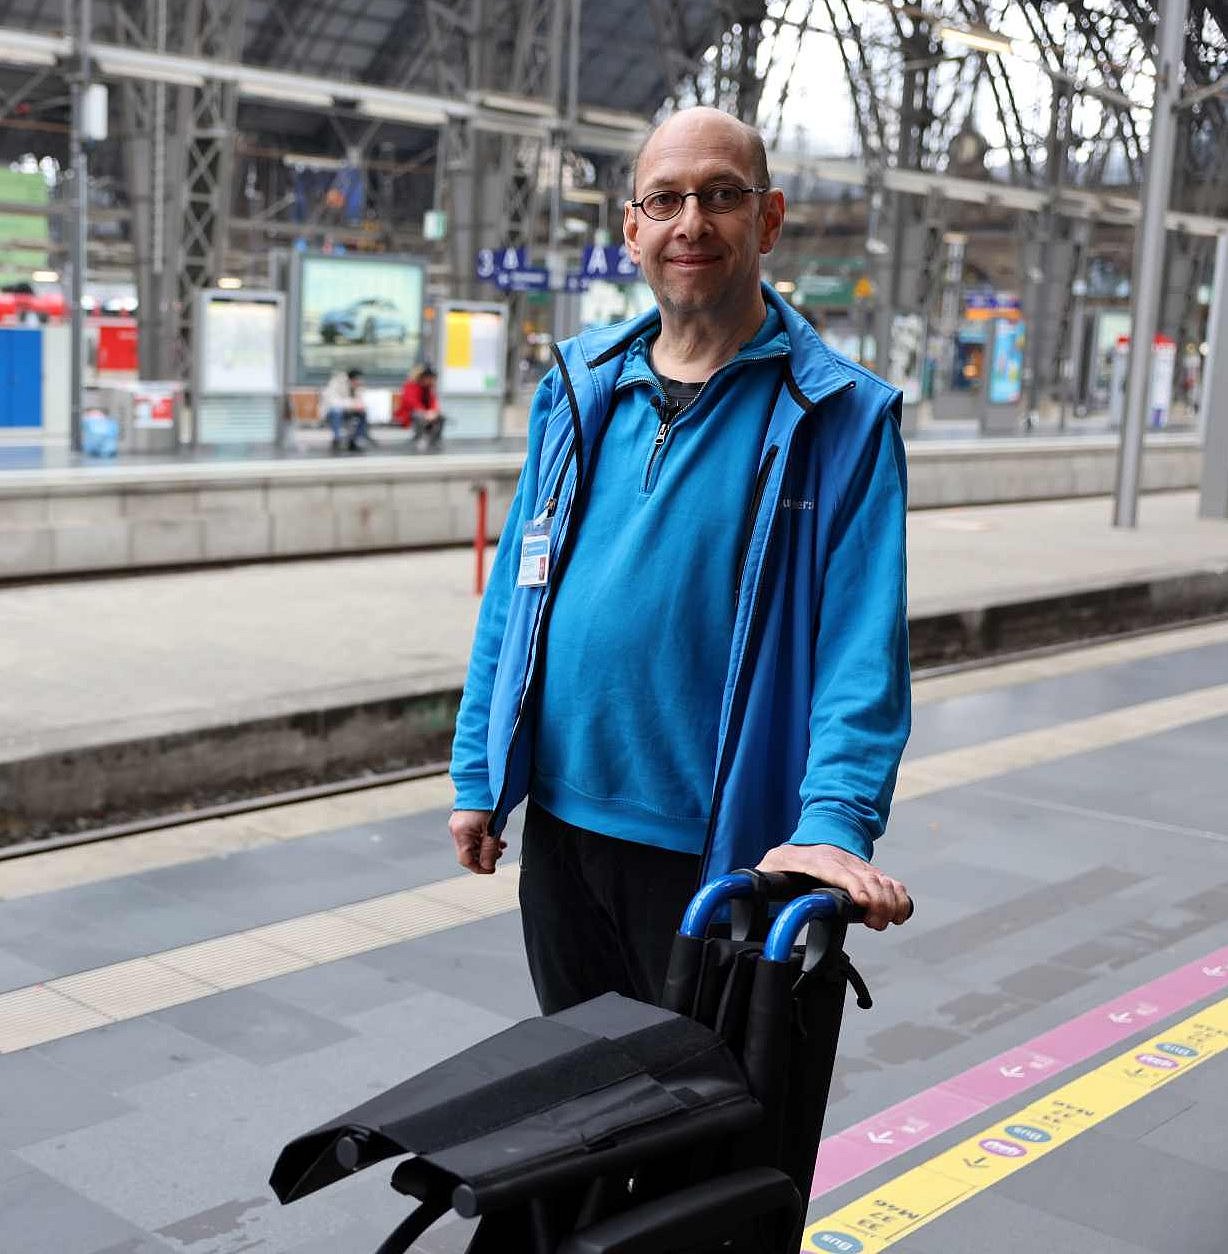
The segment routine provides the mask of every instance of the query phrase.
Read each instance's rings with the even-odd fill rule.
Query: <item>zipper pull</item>
[[[680,407],[675,402],[668,398],[654,397],[653,403],[660,416],[658,429],[654,441],[654,450],[662,447],[671,429]]]

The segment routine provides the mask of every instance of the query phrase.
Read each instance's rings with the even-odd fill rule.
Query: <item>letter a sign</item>
[[[616,283],[630,283],[639,278],[639,269],[628,255],[626,245],[609,245],[605,246],[593,245],[585,248],[582,258],[582,276],[587,279],[601,279]]]
[[[587,278],[603,278],[608,275],[610,268],[608,263],[607,250],[603,247],[598,245],[587,247],[584,251],[582,266],[582,274]]]

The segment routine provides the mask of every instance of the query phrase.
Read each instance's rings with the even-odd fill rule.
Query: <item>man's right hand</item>
[[[491,810],[453,810],[449,820],[449,829],[457,849],[457,860],[462,867],[476,874],[493,874],[498,860],[506,848],[506,842],[492,835],[489,829]]]

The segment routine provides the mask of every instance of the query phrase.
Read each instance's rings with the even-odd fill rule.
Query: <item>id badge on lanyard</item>
[[[517,583],[521,587],[539,587],[547,584],[549,575],[550,545],[550,520],[543,514],[526,524],[523,529]]]

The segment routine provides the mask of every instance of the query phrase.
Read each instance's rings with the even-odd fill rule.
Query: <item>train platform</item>
[[[377,431],[378,445],[361,454],[331,453],[329,433],[309,429],[298,434],[292,448],[185,449],[175,454],[124,455],[112,460],[87,459],[59,450],[0,443],[0,582],[370,552],[464,543],[483,525],[490,539],[498,535],[524,459],[523,432],[497,441],[445,441],[442,452],[418,455],[404,430]],[[1111,433],[1038,431],[1006,439],[957,438],[958,425],[946,424],[944,437],[908,440],[910,510],[1089,497],[1113,492],[1120,439]],[[1203,451],[1196,431],[1166,430],[1147,433],[1140,486],[1146,494],[1199,487]]]
[[[853,928],[847,945],[876,998],[871,1012],[848,1009],[803,1249],[844,1254],[1033,1254],[1038,1248],[1068,1254],[1223,1254],[1228,1208],[1228,791],[1222,766],[1228,737],[1228,624],[1221,621],[916,680],[916,724],[877,861],[906,882],[918,905],[911,923],[883,934]],[[448,781],[435,777],[0,861],[0,1250],[65,1254],[369,1254],[407,1211],[380,1167],[282,1209],[265,1182],[285,1141],[534,1010],[517,920],[516,821],[509,854],[493,878],[459,874],[446,830]],[[419,1241],[418,1254],[460,1254],[469,1226],[456,1220]]]
[[[0,610],[7,647],[0,656],[0,773],[7,804],[0,807],[0,844],[124,817],[119,800],[137,798],[154,813],[234,796],[445,758],[451,714],[458,696],[478,606],[473,552],[449,549],[0,586]],[[913,512],[909,519],[909,588],[914,664],[924,665],[1148,626],[1160,618],[1191,618],[1228,609],[1228,522],[1198,518],[1196,493],[1151,494],[1141,500],[1137,530],[1112,529],[1110,501],[1101,498]]]

